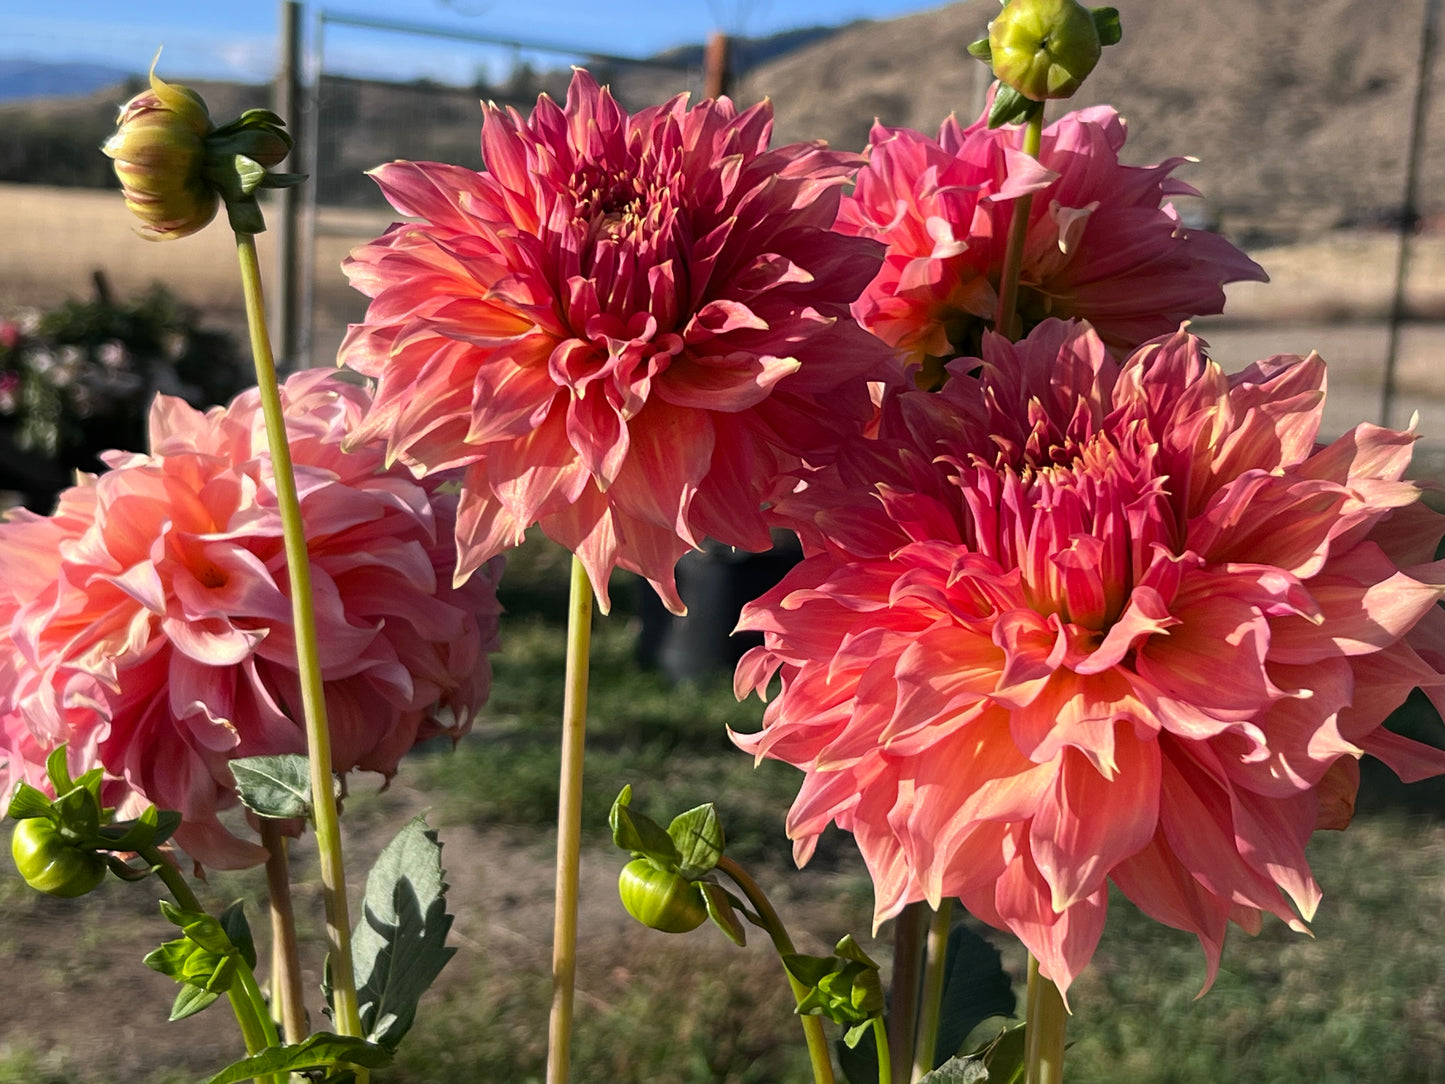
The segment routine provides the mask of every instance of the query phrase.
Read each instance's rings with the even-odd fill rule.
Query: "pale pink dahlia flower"
[[[1445,702],[1445,631],[1438,602],[1445,593],[1445,562],[1432,562],[1445,519],[1422,506],[1418,486],[1402,480],[1414,436],[1365,424],[1327,446],[1316,446],[1325,372],[1319,358],[1275,357],[1228,378],[1184,332],[1147,343],[1120,365],[1086,324],[1046,321],[1018,345],[989,334],[979,379],[960,361],[941,393],[905,392],[890,403],[878,441],[860,441],[784,509],[806,520],[812,555],[745,612],[740,626],[766,634],[735,675],[739,696],[782,678],[759,733],[735,738],[746,751],[798,765],[806,775],[787,824],[798,861],[806,861],[829,821],[854,834],[873,877],[879,922],[913,901],[957,897],[979,918],[1018,935],[1062,989],[1088,964],[1103,927],[1109,880],[1151,917],[1199,936],[1213,982],[1228,919],[1255,931],[1265,911],[1302,930],[1321,899],[1303,850],[1311,831],[1349,822],[1362,752],[1377,756],[1407,780],[1445,771],[1445,754],[1382,729],[1381,722],[1417,686]]]
[[[0,749],[6,782],[39,781],[37,766],[56,744],[68,741],[73,771],[101,765],[107,773],[106,801],[132,814],[151,802],[184,815],[177,843],[204,865],[227,868],[264,861],[264,849],[232,833],[216,815],[236,802],[228,763],[233,757],[306,751],[282,533],[257,393],[253,388],[225,407],[201,413],[178,399],[158,396],[150,416],[151,454],[107,453],[108,471],[65,492],[53,517],[17,511],[0,524],[0,676],[6,683],[0,705]],[[386,469],[380,445],[343,451],[342,442],[364,414],[368,394],[329,371],[291,376],[282,390],[308,543],[335,768],[393,774],[403,753],[429,735],[463,732],[488,693],[497,626],[496,565],[456,589],[452,585],[454,497],[420,485],[403,468]]]
[[[395,162],[373,172],[392,205],[421,224],[402,223],[355,252],[345,267],[354,285],[373,298],[365,323],[352,327],[340,360],[377,380],[376,400],[362,435],[380,437],[419,473],[466,466],[457,533],[460,579],[536,525],[582,558],[605,607],[607,575],[616,565],[641,573],[679,613],[672,568],[678,555],[707,536],[754,551],[771,545],[763,513],[781,474],[802,459],[816,461],[870,416],[865,380],[888,372],[889,353],[850,320],[849,306],[879,266],[881,245],[831,232],[842,187],[862,159],[808,143],[768,150],[772,108],[765,102],[739,114],[727,98],[687,108],[685,96],[630,116],[583,70],[572,80],[564,110],[543,95],[529,118],[488,105],[482,133],[484,172],[435,163]]]
[[[936,382],[947,360],[978,354],[982,333],[994,324],[1009,226],[1019,197],[1033,194],[1017,304],[1021,328],[1002,329],[1016,339],[1045,317],[1088,319],[1109,346],[1122,354],[1152,337],[1172,332],[1185,318],[1222,312],[1225,282],[1266,279],[1263,270],[1218,234],[1184,227],[1169,198],[1199,194],[1170,174],[1187,159],[1177,157],[1147,168],[1122,165],[1118,156],[1126,138],[1125,123],[1112,108],[1102,106],[1066,114],[1043,132],[1038,160],[1022,153],[1019,127],[987,128],[986,115],[965,129],[950,115],[935,141],[913,130],[875,125],[855,191],[842,201],[836,229],[885,242],[888,250],[882,267],[852,309],[857,319],[896,350],[906,366],[923,367],[925,382]]]

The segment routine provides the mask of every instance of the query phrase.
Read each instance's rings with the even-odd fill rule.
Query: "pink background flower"
[[[941,393],[906,392],[889,402],[877,441],[859,441],[789,503],[813,555],[746,611],[740,625],[766,634],[736,672],[738,695],[783,681],[758,733],[735,738],[744,750],[793,763],[806,773],[787,825],[801,862],[830,821],[854,834],[874,879],[879,922],[913,901],[957,897],[979,918],[1017,933],[1062,989],[1089,961],[1103,927],[1109,880],[1151,917],[1199,936],[1212,983],[1229,919],[1255,931],[1265,911],[1302,930],[1321,897],[1303,850],[1312,830],[1349,823],[1362,752],[1377,756],[1407,780],[1445,771],[1445,754],[1383,730],[1380,723],[1417,685],[1445,704],[1445,564],[1432,561],[1445,519],[1419,504],[1420,488],[1402,479],[1414,436],[1365,424],[1327,446],[1315,445],[1324,397],[1324,365],[1318,358],[1272,357],[1228,378],[1183,331],[1146,344],[1120,365],[1086,324],[1046,321],[1017,345],[989,335],[980,379],[961,361]]]
[[[152,802],[185,817],[176,841],[199,862],[223,868],[253,864],[266,856],[257,844],[234,835],[216,815],[236,802],[228,764],[233,757],[305,751],[281,526],[255,389],[204,415],[177,399],[159,396],[151,410],[150,454],[107,453],[110,470],[65,492],[51,518],[18,511],[0,526],[0,562],[8,571],[0,596],[0,661],[11,695],[1,704],[9,780],[35,777],[35,757],[68,740],[75,772],[99,762],[108,772],[106,800],[130,814]],[[460,589],[450,586],[455,498],[420,485],[402,468],[386,470],[379,445],[343,452],[341,443],[366,409],[367,392],[329,372],[309,371],[289,378],[282,392],[308,541],[335,768],[394,773],[402,753],[432,734],[464,732],[488,693],[498,614],[494,588],[500,565],[490,565]]]
[[[849,319],[849,306],[878,267],[877,243],[831,232],[842,185],[861,160],[812,143],[768,150],[772,110],[766,102],[740,113],[726,98],[688,108],[684,97],[630,116],[586,72],[577,72],[562,109],[544,95],[529,118],[488,105],[482,135],[485,172],[434,163],[396,162],[373,172],[393,206],[423,223],[402,223],[354,253],[346,268],[353,284],[373,298],[365,323],[352,327],[340,360],[378,381],[375,405],[365,427],[420,473],[466,466],[458,525],[459,579],[537,524],[582,559],[605,607],[607,576],[617,565],[640,573],[680,612],[671,569],[677,557],[706,536],[756,551],[771,546],[763,512],[782,473],[804,459],[817,461],[870,415],[864,379],[887,372],[888,353]]]
[[[1173,331],[1185,318],[1221,312],[1226,281],[1266,279],[1262,269],[1219,235],[1183,226],[1169,198],[1199,194],[1170,174],[1187,159],[1175,158],[1150,167],[1126,166],[1118,160],[1126,135],[1124,120],[1104,106],[1068,113],[1044,131],[1037,161],[1022,152],[1018,127],[987,128],[986,115],[965,129],[951,116],[941,127],[937,142],[913,130],[875,125],[855,191],[841,202],[838,230],[877,239],[889,246],[884,264],[852,309],[860,322],[892,346],[908,366],[975,355],[995,316],[1008,231],[1019,197],[1034,195],[1020,276],[1019,314],[1025,331],[1047,317],[1088,319],[1108,346],[1125,352],[1150,338]]]

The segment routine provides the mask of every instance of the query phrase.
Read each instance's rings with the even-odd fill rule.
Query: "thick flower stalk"
[[[196,861],[224,869],[264,861],[261,846],[234,833],[217,815],[236,801],[228,765],[234,757],[306,751],[282,531],[255,389],[205,413],[161,395],[152,408],[150,454],[108,453],[109,470],[64,492],[53,517],[15,511],[0,526],[0,561],[8,572],[0,593],[0,638],[6,681],[0,730],[8,778],[38,781],[38,756],[66,740],[76,770],[99,764],[107,771],[105,799],[124,814],[152,802],[184,815],[176,840]],[[332,373],[311,371],[291,376],[282,390],[307,537],[335,770],[394,773],[404,752],[431,735],[464,732],[490,689],[487,653],[496,647],[495,565],[458,589],[450,583],[455,496],[417,483],[406,470],[386,468],[378,444],[343,452],[342,443],[365,411],[367,393]]]
[[[1069,113],[1043,131],[1037,160],[1020,150],[1018,127],[988,129],[986,116],[964,129],[951,117],[942,124],[937,141],[909,129],[875,126],[855,191],[841,202],[837,230],[880,240],[888,247],[883,265],[852,309],[857,320],[896,350],[905,367],[923,374],[921,382],[936,385],[948,360],[978,354],[983,333],[994,325],[1013,209],[1032,195],[1018,284],[1018,327],[1002,330],[1016,339],[1047,317],[1088,319],[1110,347],[1121,354],[1193,317],[1222,311],[1225,282],[1266,279],[1262,269],[1218,234],[1184,227],[1170,199],[1199,193],[1171,175],[1186,159],[1177,157],[1150,167],[1123,166],[1118,159],[1126,137],[1124,122],[1113,109],[1103,106]]]
[[[1445,704],[1445,564],[1432,560],[1445,520],[1420,503],[1420,487],[1402,479],[1415,436],[1366,424],[1326,446],[1316,445],[1326,375],[1320,358],[1274,357],[1227,378],[1184,331],[1149,342],[1120,364],[1088,325],[1049,320],[1017,345],[989,335],[982,361],[959,361],[941,393],[905,392],[886,405],[877,441],[861,441],[787,503],[812,552],[777,588],[746,608],[741,626],[766,634],[737,670],[739,695],[782,681],[759,733],[735,738],[746,751],[798,765],[806,774],[787,824],[801,863],[830,821],[854,834],[874,879],[878,922],[914,901],[958,897],[975,916],[1018,935],[1062,990],[1088,964],[1103,927],[1109,882],[1156,920],[1198,935],[1212,983],[1230,919],[1254,932],[1267,912],[1302,930],[1321,899],[1303,848],[1315,828],[1343,828],[1351,818],[1361,754],[1374,754],[1408,781],[1445,771],[1445,753],[1398,736],[1380,725],[1417,685]]]
[[[842,436],[870,417],[864,380],[886,373],[888,354],[849,318],[849,307],[878,268],[880,245],[831,231],[843,185],[861,160],[814,143],[768,149],[772,110],[766,102],[739,113],[726,98],[687,107],[685,96],[630,116],[585,72],[576,73],[563,108],[543,96],[529,118],[488,105],[482,133],[484,172],[434,163],[395,162],[373,174],[396,209],[423,222],[401,224],[355,252],[345,267],[354,285],[373,298],[365,322],[352,328],[340,360],[378,381],[376,399],[360,439],[385,436],[391,452],[422,474],[465,466],[458,526],[459,579],[519,539],[533,523],[579,556],[605,609],[608,574],[616,566],[639,572],[680,612],[672,571],[677,556],[707,536],[754,551],[771,546],[763,509],[777,495],[779,474],[802,460],[823,461]]]

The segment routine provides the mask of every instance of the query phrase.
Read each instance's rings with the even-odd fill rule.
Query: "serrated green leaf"
[[[17,820],[51,816],[51,800],[43,792],[27,783],[21,782],[12,797],[7,810],[7,816]]]
[[[186,984],[181,987],[176,997],[168,1018],[171,1023],[199,1013],[219,999],[220,992]]]
[[[733,895],[720,885],[706,881],[697,882],[703,893],[710,919],[720,928],[728,938],[741,947],[746,945],[746,931],[734,907],[735,902],[740,904]]]
[[[695,881],[715,868],[725,849],[725,836],[715,807],[711,802],[686,811],[674,818],[666,831],[675,846],[678,854],[678,870],[686,879]]]
[[[1122,39],[1122,28],[1118,10],[1112,7],[1100,7],[1089,10],[1102,46],[1111,46],[1119,43]]]
[[[1016,1007],[1016,997],[998,951],[995,947],[965,924],[957,924],[950,932],[947,945],[944,983],[940,1005],[939,1028],[934,1054],[934,1065],[938,1066],[957,1054],[970,1033],[983,1021],[994,1016],[1011,1016]]]
[[[276,819],[310,817],[312,807],[309,762],[299,753],[241,758],[231,761],[230,766],[239,796],[244,805],[259,816]]]
[[[362,904],[362,918],[353,934],[352,955],[358,986],[358,1007],[368,1040],[392,1051],[413,1024],[418,1002],[456,950],[444,945],[454,917],[446,911],[444,872],[440,862],[441,848],[435,831],[428,829],[422,817],[408,822],[381,853],[368,876]]]
[[[980,1084],[990,1081],[990,1071],[980,1059],[973,1058],[955,1057],[917,1080],[917,1084]]]
[[[257,962],[257,957],[252,933],[244,913],[244,904],[242,900],[236,900],[222,912],[219,921],[226,936],[231,944],[250,968],[255,969]]]
[[[624,787],[612,807],[609,816],[614,842],[620,848],[638,857],[646,857],[663,869],[672,870],[677,868],[680,858],[676,845],[666,830],[645,815],[630,810],[631,789],[630,785]]]
[[[339,1036],[325,1031],[312,1034],[298,1044],[269,1048],[233,1064],[207,1080],[204,1084],[239,1084],[257,1077],[282,1073],[324,1069],[341,1064],[348,1064],[371,1068],[382,1068],[391,1062],[391,1053],[383,1048],[358,1038]]]

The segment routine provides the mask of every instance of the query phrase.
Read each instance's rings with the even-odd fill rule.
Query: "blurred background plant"
[[[108,449],[140,450],[146,447],[146,412],[156,392],[180,396],[198,408],[227,401],[248,383],[247,370],[230,333],[203,326],[198,312],[158,283],[136,299],[116,300],[98,273],[92,301],[72,299],[46,311],[28,309],[0,318],[0,489],[19,493],[26,507],[45,513],[74,470],[102,470],[97,454]]]

